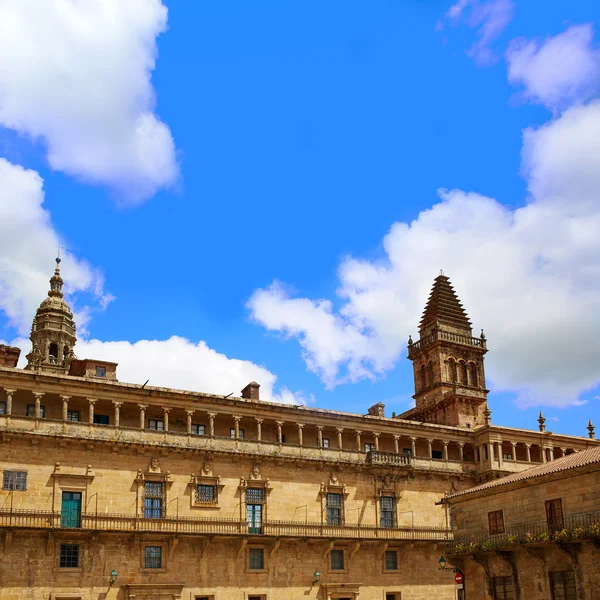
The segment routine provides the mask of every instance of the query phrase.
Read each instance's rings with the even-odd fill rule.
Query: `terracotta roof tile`
[[[551,474],[581,467],[591,464],[598,463],[600,469],[600,446],[573,453],[561,458],[539,465],[518,473],[511,474],[507,476],[458,492],[447,497],[449,499],[494,488]]]

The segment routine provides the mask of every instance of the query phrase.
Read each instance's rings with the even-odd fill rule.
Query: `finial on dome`
[[[540,433],[541,432],[545,432],[545,426],[546,418],[544,418],[542,411],[540,411],[538,420]]]
[[[444,273],[442,269],[440,269],[439,276],[444,276]]]
[[[50,280],[50,289],[47,296],[54,296],[62,298],[63,296],[62,288],[63,284],[63,281],[60,275],[60,265],[61,261],[60,254],[61,245],[59,243],[57,246],[57,255],[55,259],[56,265],[54,274]]]
[[[587,428],[589,433],[589,438],[591,439],[595,439],[595,432],[594,434],[595,428],[590,418]]]

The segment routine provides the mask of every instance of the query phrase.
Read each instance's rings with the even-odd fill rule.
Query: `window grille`
[[[246,502],[249,504],[263,504],[264,500],[264,491],[262,488],[250,487],[246,491]]]
[[[381,496],[380,501],[380,523],[381,527],[392,528],[396,526],[396,502],[395,497],[391,496]]]
[[[386,551],[385,556],[385,569],[388,571],[393,571],[398,570],[398,555],[396,551]]]
[[[338,526],[342,525],[343,503],[343,498],[341,493],[327,493],[326,498],[327,525],[334,526]]]
[[[164,486],[162,482],[144,482],[144,518],[163,518],[164,494]]]
[[[264,548],[249,548],[249,570],[264,570]]]
[[[330,554],[331,558],[331,570],[344,570],[344,551],[337,549],[333,549]]]
[[[493,577],[492,582],[493,593],[494,600],[514,600],[514,593],[513,582],[512,577],[508,576],[509,577]]]
[[[216,486],[212,485],[202,484],[197,485],[197,502],[207,504],[213,504],[217,502]]]
[[[79,565],[79,544],[60,544],[60,568],[77,568]]]
[[[27,472],[15,471],[6,471],[6,469],[3,473],[3,489],[5,490],[26,491],[27,487]]]
[[[162,568],[162,546],[145,546],[144,565],[144,569],[158,569]]]
[[[550,573],[552,600],[577,600],[577,592],[575,580],[574,571],[571,570],[567,571],[558,571]]]

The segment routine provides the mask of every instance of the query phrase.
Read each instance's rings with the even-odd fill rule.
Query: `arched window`
[[[474,386],[478,386],[478,379],[477,366],[474,362],[470,364],[471,378],[471,385]]]
[[[461,360],[460,365],[460,382],[465,385],[468,385],[468,377],[467,366],[465,362]]]
[[[425,367],[426,366],[422,365],[420,371],[421,389],[424,389],[426,386],[426,376]]]
[[[65,345],[63,351],[63,357],[66,359],[68,357],[69,353],[69,346]]]
[[[430,361],[428,365],[428,371],[429,381],[429,385],[433,385],[434,381],[434,376],[433,363]]]
[[[55,343],[51,343],[49,346],[49,361],[53,363],[56,363],[58,358],[58,345]]]
[[[451,382],[457,382],[457,367],[456,363],[453,359],[449,359],[449,377]]]

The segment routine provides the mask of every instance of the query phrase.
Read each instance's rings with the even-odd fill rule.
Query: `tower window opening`
[[[470,367],[471,375],[471,385],[476,386],[478,386],[478,379],[477,366],[475,363],[471,363]]]
[[[422,365],[420,371],[421,388],[424,389],[426,386],[426,376],[425,367],[426,366]]]
[[[430,361],[428,364],[428,369],[429,385],[432,386],[434,382],[434,374],[433,363]]]
[[[59,355],[58,346],[56,343],[51,343],[49,347],[49,361],[54,364],[56,364]]]
[[[457,382],[457,367],[456,362],[452,359],[450,359],[449,364],[449,377],[451,382]]]
[[[468,378],[467,367],[466,363],[461,361],[460,366],[460,383],[465,384],[463,385],[468,385]]]

